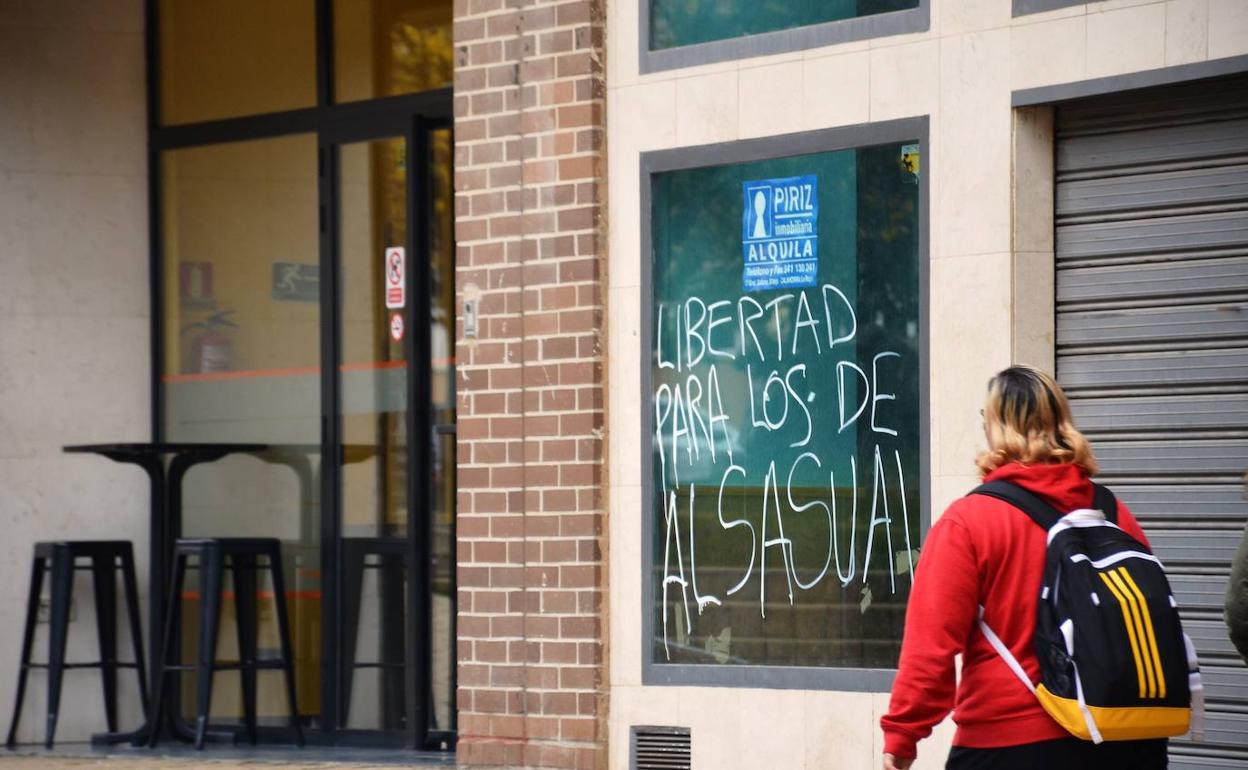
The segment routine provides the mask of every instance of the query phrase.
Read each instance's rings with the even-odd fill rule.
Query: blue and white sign
[[[816,175],[743,182],[743,290],[747,292],[783,288],[815,286],[817,282],[818,263],[817,250],[818,195]]]

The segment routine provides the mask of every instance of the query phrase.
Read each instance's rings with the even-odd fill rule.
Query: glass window
[[[403,276],[408,233],[406,141],[401,138],[342,145],[339,150],[339,232],[342,364],[340,401],[342,445],[340,449],[343,600],[340,724],[347,729],[400,729],[410,717],[403,673],[408,662],[408,561],[404,558],[409,521],[409,488],[408,381],[403,339],[405,314],[389,297],[392,275]]]
[[[691,2],[687,0],[650,0],[650,50],[657,50],[727,39],[895,11],[917,8],[920,0],[717,0],[713,2]]]
[[[186,123],[314,106],[316,102],[315,3],[311,0],[213,0],[159,0],[160,43],[160,115],[163,124]]]
[[[450,85],[452,80],[452,5],[444,0],[334,0],[334,87],[336,101],[351,101],[418,92]]]
[[[890,668],[896,665],[920,532],[920,396],[921,308],[918,141],[658,173],[652,177],[652,290],[648,419],[652,457],[651,648],[654,663]]]
[[[314,135],[307,135],[205,146],[164,152],[162,161],[162,223],[164,271],[166,435],[172,440],[320,442],[319,366],[320,334],[317,145]]]
[[[189,537],[277,537],[282,543],[300,711],[306,716],[320,713],[321,635],[320,511],[317,484],[321,435],[319,266],[317,143],[313,134],[215,145],[163,152],[161,165],[164,307],[163,433],[168,442],[256,442],[272,448],[259,457],[235,454],[191,469],[184,484],[182,533]],[[278,672],[263,672],[258,679],[261,719],[281,724],[285,714],[284,684]],[[214,719],[240,717],[237,676],[223,671],[215,682],[224,711],[214,711]],[[271,589],[262,585],[261,648],[277,646]],[[222,620],[221,656],[234,656],[232,620]],[[182,615],[188,625],[198,616],[189,605]],[[193,582],[182,600],[198,601]],[[187,645],[196,638],[187,624]],[[234,618],[228,605],[223,618]]]
[[[339,158],[340,200],[340,245],[342,309],[341,342],[343,367],[341,387],[342,437],[346,462],[342,466],[343,502],[342,534],[349,537],[405,537],[408,530],[407,457],[407,373],[402,337],[390,333],[391,317],[404,315],[387,301],[384,269],[392,251],[404,252],[407,242],[407,198],[406,143],[402,138],[342,145]],[[351,446],[369,450],[369,457],[351,463]]]

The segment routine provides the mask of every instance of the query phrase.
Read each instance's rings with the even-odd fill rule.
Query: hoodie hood
[[[1043,498],[1062,513],[1091,506],[1093,497],[1093,486],[1085,468],[1070,463],[1030,465],[1014,462],[999,467],[984,477],[984,482],[1000,480],[1014,483]]]

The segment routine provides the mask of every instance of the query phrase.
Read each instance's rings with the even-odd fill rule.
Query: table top
[[[248,453],[265,451],[271,447],[267,444],[253,443],[174,442],[133,442],[129,443],[110,443],[63,446],[63,452],[70,453],[122,454],[136,455],[177,454],[198,452],[227,453]]]
[[[65,453],[83,453],[129,455],[188,454],[197,452],[212,453],[259,453],[271,451],[292,451],[311,454],[321,452],[321,444],[216,443],[212,442],[123,442],[97,444],[67,445],[62,448]],[[372,444],[344,444],[340,447],[348,456],[361,457],[372,456],[380,451],[380,447]]]

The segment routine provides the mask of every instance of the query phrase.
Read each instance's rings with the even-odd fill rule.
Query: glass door
[[[183,485],[183,521],[169,522],[173,537],[267,537],[281,540],[299,712],[308,726],[316,726],[321,707],[322,633],[322,511],[316,491],[322,421],[321,383],[323,318],[318,287],[318,141],[311,132],[166,150],[160,155],[160,243],[163,275],[160,436],[170,442],[266,444],[271,450],[258,455],[235,454],[191,469]],[[271,727],[276,740],[287,740],[288,709],[281,672],[269,669],[256,674],[256,707],[262,731]],[[243,691],[236,671],[219,671],[214,678],[211,717],[214,728],[227,729],[242,724]],[[192,661],[196,653],[201,592],[197,570],[192,570],[181,594],[181,661]],[[257,596],[259,658],[279,657],[275,594],[266,576],[261,573]],[[217,653],[221,660],[238,659],[234,584],[225,581]],[[171,679],[183,721],[193,723],[196,710],[194,678],[185,676]]]
[[[327,384],[336,407],[330,444],[336,461],[327,498],[338,502],[328,510],[325,561],[332,563],[335,616],[325,640],[333,671],[324,683],[327,725],[341,742],[400,742],[418,747],[450,747],[454,722],[454,578],[453,574],[454,496],[453,260],[449,129],[429,129],[416,121],[400,134],[325,144],[333,205],[327,240],[335,270],[335,303],[330,341],[336,377]]]
[[[339,453],[338,566],[341,616],[338,631],[338,727],[346,730],[403,731],[410,721],[407,681],[412,560],[409,545],[413,515],[409,462],[411,451],[409,367],[410,301],[407,270],[409,248],[407,142],[400,136],[337,146],[339,303],[338,335],[340,340]]]
[[[334,0],[234,3],[152,0],[146,4],[150,32],[153,266],[155,439],[172,442],[264,444],[266,451],[234,454],[193,468],[182,485],[183,520],[167,522],[170,536],[279,538],[294,656],[298,714],[310,742],[448,747],[454,743],[454,486],[455,430],[451,147],[453,43],[451,0]],[[288,742],[289,707],[280,671],[265,669],[255,685],[261,741]],[[214,678],[211,723],[225,732],[238,728],[246,699],[237,671],[223,671]],[[257,589],[259,658],[277,656],[277,595],[263,577]],[[194,655],[203,588],[193,573],[180,594],[182,660]],[[217,650],[223,661],[237,658],[234,585],[227,578]],[[184,723],[196,713],[195,680],[185,675],[170,682]]]
[[[170,441],[261,443],[270,450],[198,466],[186,477],[183,533],[188,536],[264,536],[282,540],[300,717],[314,742],[452,748],[455,726],[455,491],[454,278],[451,140],[449,127],[393,110],[335,123],[316,132],[163,151],[161,159],[164,308],[161,434]],[[257,703],[262,739],[285,741],[288,716],[282,678],[275,670],[259,673]],[[243,695],[236,672],[226,670],[214,679],[212,724],[226,730],[241,723]],[[272,586],[262,582],[258,592],[260,657],[276,656],[276,604]],[[182,596],[182,659],[194,655],[200,588],[192,578]],[[227,584],[218,650],[224,660],[236,657],[232,584]],[[195,714],[194,686],[182,686],[177,696],[185,719]]]

